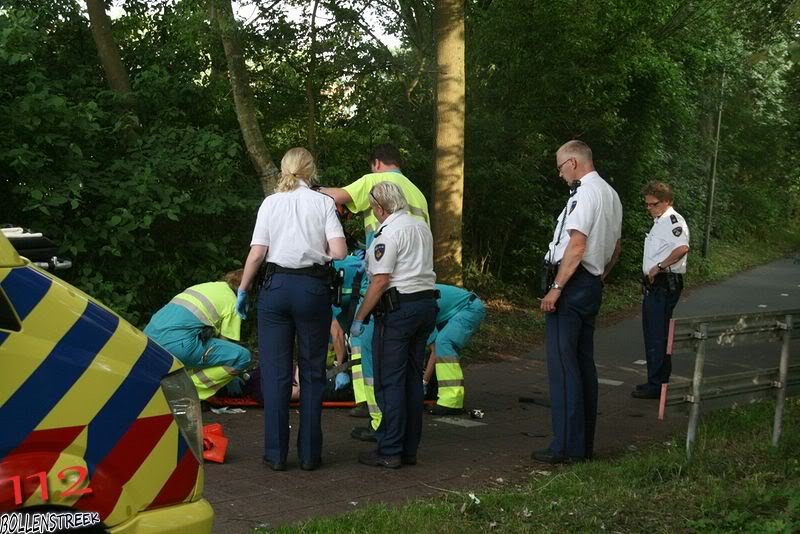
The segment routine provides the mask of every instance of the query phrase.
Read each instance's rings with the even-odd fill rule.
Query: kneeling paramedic
[[[168,351],[185,365],[202,401],[209,398],[243,372],[251,364],[251,354],[249,350],[229,340],[240,341],[241,320],[236,311],[236,291],[242,278],[242,269],[226,273],[223,281],[205,283],[193,286],[178,294],[152,317],[144,332]]]
[[[428,412],[434,415],[456,415],[463,412],[464,396],[464,376],[459,361],[460,357],[459,353],[478,329],[485,316],[485,308],[481,300],[472,292],[452,285],[436,284],[436,290],[440,293],[437,302],[439,310],[436,320],[436,327],[428,341],[431,348],[431,355],[423,377],[424,387],[429,383],[435,370],[438,386],[438,394],[437,403]]]
[[[358,460],[365,465],[397,468],[404,464],[415,465],[422,430],[423,402],[422,372],[426,341],[434,328],[437,309],[434,285],[436,277],[433,268],[433,238],[426,223],[410,215],[407,210],[407,203],[399,187],[391,182],[382,182],[374,185],[369,194],[371,207],[380,225],[367,254],[370,285],[351,327],[351,337],[363,335],[365,321],[371,313],[375,321],[372,343],[376,400],[383,416],[376,433],[377,449],[360,453]]]

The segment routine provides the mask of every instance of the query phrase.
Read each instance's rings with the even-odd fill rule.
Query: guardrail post
[[[687,459],[691,460],[692,449],[695,441],[700,409],[700,391],[703,375],[707,336],[708,327],[707,323],[700,323],[699,328],[700,340],[697,348],[692,388],[692,393],[690,417],[687,433],[687,440],[686,445]]]
[[[779,377],[774,424],[772,443],[773,447],[777,447],[782,431],[782,418],[785,402],[787,386],[789,359],[789,350],[792,331],[792,316],[788,314],[785,318],[785,327],[779,367]]]

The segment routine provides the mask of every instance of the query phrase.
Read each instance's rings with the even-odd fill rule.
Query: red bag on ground
[[[222,424],[218,423],[205,425],[203,429],[203,456],[206,461],[218,463],[224,463],[225,456],[229,440],[223,434]]]

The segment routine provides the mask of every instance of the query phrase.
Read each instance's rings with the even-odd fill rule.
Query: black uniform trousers
[[[662,383],[668,383],[671,372],[671,357],[666,353],[667,349],[669,323],[682,291],[679,286],[671,291],[665,285],[645,288],[642,306],[642,322],[648,374],[647,391],[651,393],[660,392]]]
[[[322,439],[321,419],[323,398],[326,387],[326,359],[330,325],[332,317],[330,291],[327,283],[319,278],[305,275],[275,273],[267,287],[261,290],[257,304],[258,339],[264,409],[264,459],[272,463],[286,462],[289,438],[289,404],[292,385],[294,343],[297,338],[300,388],[300,422],[297,437],[297,448],[300,461],[308,464],[317,462],[321,459]]]
[[[427,340],[434,328],[438,309],[434,297],[427,299],[401,303],[399,309],[377,316],[372,342],[376,401],[382,413],[381,423],[376,432],[379,456],[416,456],[421,437],[424,405],[424,397],[422,381],[424,358]]]
[[[556,306],[556,312],[546,314],[546,343],[553,437],[549,449],[555,455],[576,458],[590,458],[592,454],[597,411],[598,383],[593,351],[594,347],[593,339],[596,317],[602,301],[602,284],[599,276],[592,275],[580,265],[564,288]]]

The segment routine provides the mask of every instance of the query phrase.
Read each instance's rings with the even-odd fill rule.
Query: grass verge
[[[714,413],[705,419],[700,429],[692,463],[686,460],[682,437],[609,461],[600,461],[569,467],[534,470],[528,483],[513,488],[485,490],[475,493],[449,492],[442,497],[398,507],[374,506],[333,518],[314,520],[277,529],[280,533],[419,532],[453,533],[476,532],[730,532],[800,532],[800,428],[790,422],[800,420],[800,399],[789,399],[786,404],[784,433],[778,448],[771,447],[771,426],[775,403],[761,403]]]
[[[490,285],[477,290],[487,305],[487,317],[481,328],[481,334],[474,336],[464,353],[467,362],[496,361],[517,358],[529,352],[544,339],[544,316],[539,310],[534,290],[522,286]],[[781,229],[767,236],[724,242],[715,242],[711,248],[709,258],[702,258],[699,249],[690,252],[689,269],[685,280],[687,289],[727,278],[737,273],[775,260],[800,249],[800,227],[792,229]],[[641,301],[641,288],[638,280],[621,280],[617,279],[608,284],[604,291],[604,299],[600,317],[601,324],[607,324],[629,316],[637,311]]]

